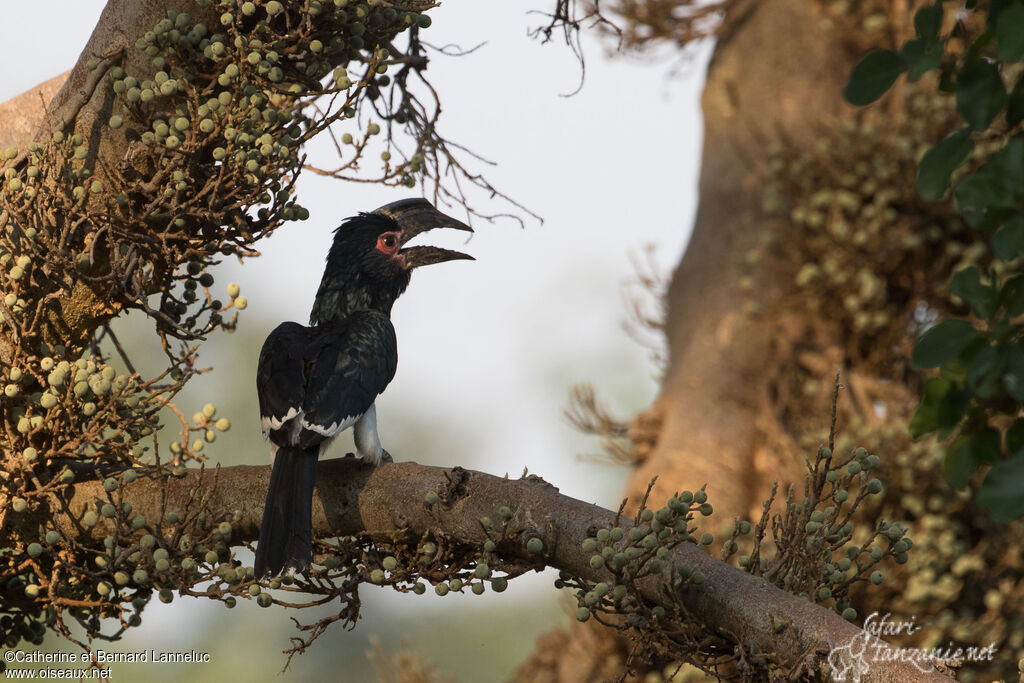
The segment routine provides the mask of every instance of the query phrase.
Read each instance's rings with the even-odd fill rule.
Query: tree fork
[[[534,475],[514,480],[471,470],[426,466],[411,462],[385,464],[372,469],[352,457],[320,461],[313,507],[313,532],[317,538],[363,534],[385,537],[403,529],[419,534],[441,529],[455,540],[480,545],[488,539],[479,519],[497,515],[498,508],[508,505],[513,511],[506,540],[498,547],[504,558],[560,569],[593,582],[614,580],[608,569],[594,570],[580,544],[599,529],[618,525],[628,531],[633,521],[612,511],[561,494],[556,487]],[[805,668],[827,670],[826,660],[834,648],[864,642],[866,654],[872,652],[870,643],[882,643],[832,611],[785,592],[767,582],[711,557],[694,543],[682,543],[674,548],[661,575],[636,581],[644,600],[672,609],[674,603],[666,587],[673,585],[672,567],[685,563],[701,571],[706,577],[701,589],[687,588],[682,600],[693,618],[755,652],[777,652],[793,663],[803,662]],[[262,492],[269,486],[270,466],[230,466],[211,470],[188,469],[182,476],[160,479],[155,470],[140,470],[136,482],[122,485],[123,500],[131,503],[133,511],[154,521],[166,512],[186,509],[196,491],[201,491],[210,511],[240,511],[242,517],[232,524],[232,544],[257,540],[262,514]],[[101,481],[77,483],[68,505],[70,513],[57,520],[62,533],[98,544],[109,531],[102,521],[87,532],[74,522],[86,508],[109,499]],[[922,672],[912,661],[876,661],[860,680],[867,682],[954,680],[936,671]],[[541,556],[528,552],[526,541],[539,536],[545,545]],[[430,491],[437,493],[440,501],[432,506],[424,501]]]

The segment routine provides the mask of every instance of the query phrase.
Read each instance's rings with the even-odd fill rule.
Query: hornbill
[[[393,304],[409,284],[413,267],[472,257],[456,251],[426,246],[404,246],[417,234],[443,226],[472,232],[470,227],[438,211],[427,200],[416,198],[398,201],[347,219],[337,228],[307,326],[284,321],[269,334],[261,349],[257,374],[257,389],[264,439],[269,439],[274,460],[254,566],[257,578],[304,571],[312,560],[312,499],[319,457],[338,434],[353,426],[356,449],[363,461],[377,465],[392,458],[381,446],[376,427],[375,399],[392,380],[397,368],[397,341],[390,317]]]

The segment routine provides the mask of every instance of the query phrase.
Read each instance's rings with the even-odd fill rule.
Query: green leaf
[[[1014,4],[1018,0],[989,0],[988,14],[986,21],[986,28],[991,29],[995,27],[1001,14],[1009,7]],[[970,11],[974,7],[965,7]]]
[[[921,40],[908,40],[900,50],[899,54],[904,63],[909,66],[908,79],[912,82],[917,80],[926,73],[941,66],[944,52],[943,51],[944,45],[941,41],[930,45]]]
[[[1024,214],[1019,213],[1009,217],[992,238],[993,250],[999,258],[1005,261],[1011,261],[1024,252]]]
[[[952,319],[942,321],[930,328],[917,340],[912,355],[913,365],[923,369],[936,367],[955,357],[978,335],[972,324],[964,320]]]
[[[1006,362],[1006,356],[1003,347],[986,345],[973,356],[968,367],[967,386],[977,397],[984,399],[993,398],[999,391]]]
[[[1023,342],[1019,342],[1008,348],[1005,372],[1002,379],[1007,392],[1017,403],[1024,404],[1024,349]],[[1008,431],[1007,435],[1008,443],[1008,449],[1012,452],[1019,449],[1009,445],[1010,434]]]
[[[963,129],[953,133],[925,153],[919,165],[917,177],[917,186],[922,197],[927,201],[938,201],[946,191],[952,172],[966,160],[974,148],[969,129]]]
[[[994,154],[986,165],[991,167],[988,173],[997,177],[992,179],[1001,181],[1001,185],[1010,196],[1012,205],[1019,204],[1024,197],[1024,134],[1017,134],[1007,142],[1003,148]]]
[[[988,472],[978,493],[978,502],[990,511],[993,517],[999,521],[1009,521],[1024,516],[1024,454],[1018,452],[1010,458],[999,462]]]
[[[955,385],[962,386],[966,383],[967,366],[960,358],[956,358],[943,363],[940,368],[940,376]]]
[[[943,462],[943,475],[948,484],[956,490],[963,490],[966,486],[970,476],[977,467],[977,463],[973,461],[970,445],[970,437],[960,437],[953,442],[946,452]]]
[[[1000,290],[999,297],[999,305],[1005,308],[1006,312],[1012,317],[1017,316],[1024,312],[1024,276],[1020,275],[1016,275],[1005,281]]]
[[[982,465],[993,462],[1001,455],[1000,434],[997,430],[985,424],[981,429],[973,433],[960,435],[947,450],[943,463],[943,470],[945,479],[954,489],[961,490],[965,488],[971,475]]]
[[[882,96],[893,84],[900,74],[906,70],[907,66],[898,54],[890,50],[876,50],[865,55],[855,66],[851,74],[850,79],[843,93],[848,102],[856,106],[862,106],[872,103]]]
[[[1018,418],[1007,430],[1005,436],[1006,449],[1012,454],[1017,452],[1024,448],[1024,418]]]
[[[922,8],[915,13],[914,20],[915,29],[919,38],[927,44],[933,43],[937,40],[939,29],[940,31],[943,15],[943,10],[941,4],[937,2],[936,4]]]
[[[998,46],[998,55],[1001,61],[1008,63],[1024,59],[1024,5],[1015,3],[999,14],[996,24],[995,35]]]
[[[983,319],[989,319],[995,312],[998,301],[998,293],[994,287],[982,284],[980,280],[980,272],[977,266],[970,266],[954,273],[951,279],[950,286],[951,293],[958,297],[970,306],[977,317]]]
[[[957,208],[967,217],[968,212],[979,212],[986,209],[999,208],[1014,208],[1021,200],[1024,190],[1024,135],[1018,134],[1012,139],[973,174],[959,182],[954,191],[954,198]]]
[[[924,435],[937,430],[949,431],[959,422],[967,405],[966,395],[952,383],[942,378],[931,378],[925,384],[920,403],[909,423],[909,430],[913,439],[917,439]]]
[[[1002,456],[1001,441],[1002,441],[1000,432],[995,428],[989,425],[984,425],[972,438],[971,443],[972,457],[976,462],[984,464],[990,464],[995,462]]]
[[[1012,190],[996,179],[987,164],[979,168],[975,173],[960,181],[954,190],[954,201],[957,209],[967,217],[968,212],[978,212],[974,222],[968,221],[975,227],[980,227],[978,220],[983,217],[983,211],[990,208],[1001,208],[1013,206]]]
[[[911,436],[915,440],[926,434],[933,432],[939,427],[939,420],[938,407],[945,399],[952,387],[951,383],[941,378],[931,378],[925,385],[921,401],[909,422],[909,429]]]
[[[991,27],[990,28],[977,34],[973,41],[972,40],[963,56],[962,64],[988,56],[994,49],[995,37]],[[989,18],[991,21],[992,17],[990,12]],[[962,36],[966,39],[968,35]]]
[[[1013,127],[1024,120],[1024,74],[1022,74],[1008,98],[1007,105],[1006,119],[1009,126]]]
[[[907,76],[912,82],[917,80],[922,76],[932,70],[941,67],[944,54],[944,42],[940,41],[934,45],[928,46],[918,60],[914,62]]]
[[[1002,109],[1007,99],[1007,95],[997,65],[984,59],[976,59],[966,63],[960,71],[956,93],[956,108],[974,131],[984,131]]]

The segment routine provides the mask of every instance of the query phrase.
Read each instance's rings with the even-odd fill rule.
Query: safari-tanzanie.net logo
[[[967,646],[950,642],[944,645],[930,648],[897,647],[881,639],[887,636],[911,636],[923,629],[913,619],[907,620],[892,619],[891,612],[881,615],[874,611],[865,620],[861,633],[847,644],[833,648],[828,658],[833,680],[860,683],[861,678],[876,664],[898,661],[911,663],[923,673],[936,671],[936,662],[956,669],[969,662],[989,662],[994,658],[996,647],[994,642],[984,646]]]

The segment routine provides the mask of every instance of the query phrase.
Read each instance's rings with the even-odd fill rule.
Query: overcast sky
[[[580,76],[579,66],[563,44],[542,45],[527,38],[527,28],[543,19],[526,11],[554,3],[499,3],[450,0],[430,13],[434,22],[423,38],[434,44],[485,45],[466,57],[435,56],[428,71],[443,100],[442,134],[499,164],[486,170],[490,182],[543,218],[543,225],[525,216],[525,229],[512,220],[476,224],[476,235],[466,244],[461,234],[418,239],[472,253],[477,261],[449,263],[419,270],[393,312],[400,354],[398,375],[376,405],[382,441],[396,459],[464,466],[517,477],[526,467],[574,497],[614,508],[625,470],[580,461],[579,452],[597,452],[597,445],[574,434],[562,415],[572,385],[591,381],[614,410],[625,417],[643,409],[656,395],[657,385],[648,350],[632,340],[622,326],[627,317],[623,287],[633,276],[632,259],[650,244],[662,269],[669,274],[683,251],[693,218],[702,127],[697,100],[703,77],[703,60],[670,78],[671,60],[606,59],[605,46],[586,39],[588,66],[584,88],[572,98]],[[226,263],[217,273],[218,287],[235,280],[251,303],[240,323],[263,336],[280,320],[306,321],[333,229],[345,217],[420,192],[350,184],[307,175],[299,182],[298,197],[312,214],[307,222],[289,225],[258,246],[265,255],[244,264]],[[71,67],[105,3],[94,0],[70,0],[58,3],[4,3],[6,33],[0,49],[0,101]],[[408,445],[401,435],[405,420],[438,432],[437,449],[430,442]],[[509,211],[509,206],[483,196],[473,197],[482,213]],[[214,337],[203,359],[229,355]],[[408,599],[391,594],[381,602],[405,611]],[[256,348],[238,360],[241,368],[255,368]],[[522,583],[551,592],[549,576]],[[239,428],[256,429],[254,416],[237,416]],[[267,462],[264,450],[242,459],[253,464]],[[209,380],[225,387],[224,375]],[[249,391],[250,377],[237,384]]]

